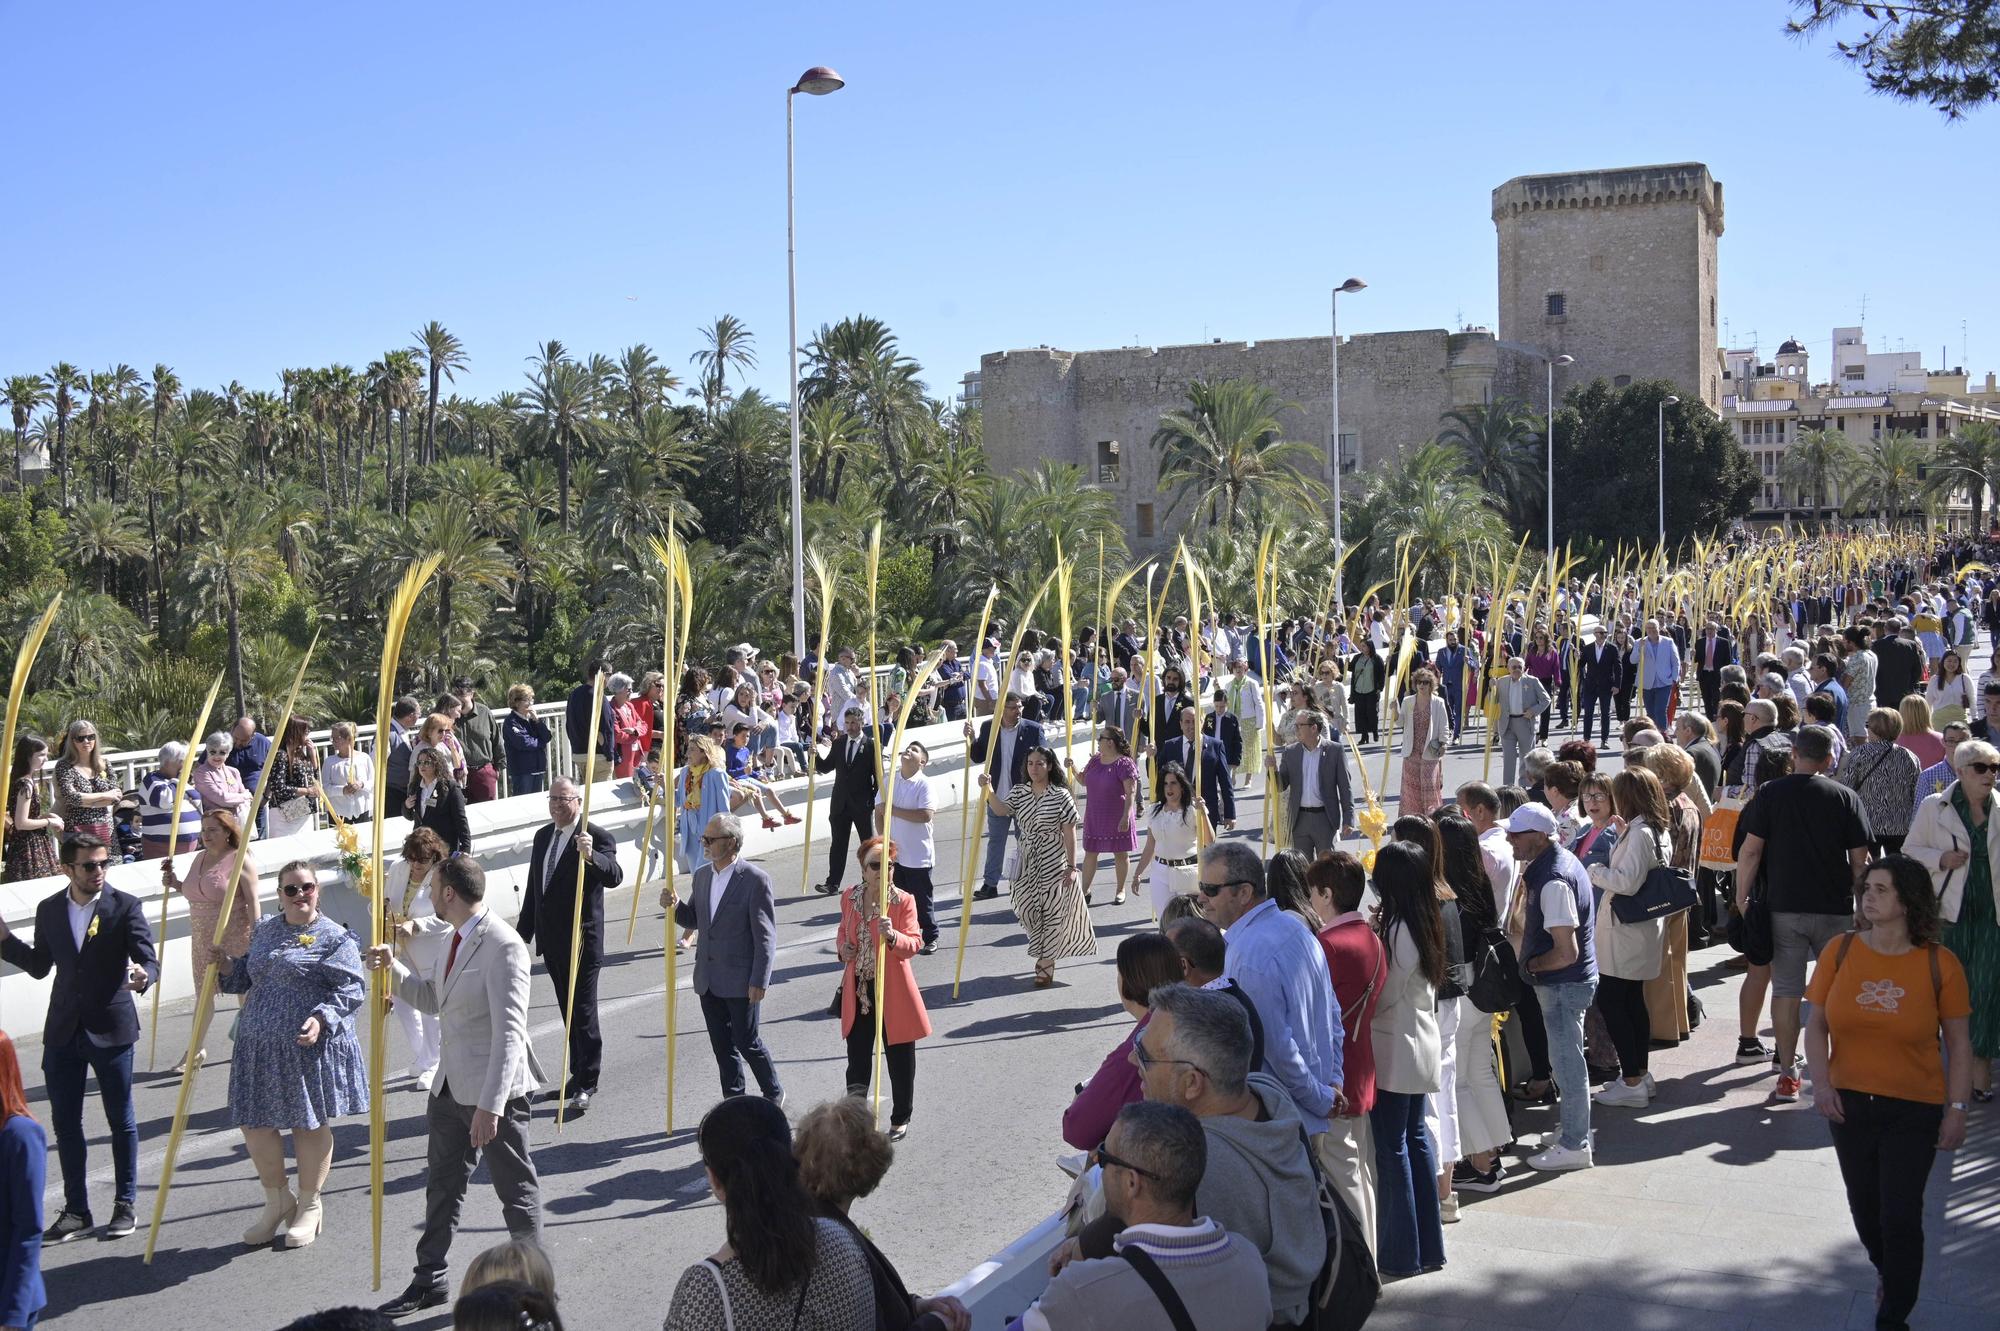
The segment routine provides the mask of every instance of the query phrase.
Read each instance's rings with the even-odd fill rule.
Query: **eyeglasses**
[[[1216,897],[1224,890],[1237,885],[1252,885],[1250,880],[1227,880],[1217,883],[1202,881],[1198,883],[1198,887],[1203,896],[1210,898]]]
[[[316,892],[318,883],[293,883],[281,885],[280,891],[287,897],[292,898],[303,897]]]
[[[1092,1153],[1093,1161],[1101,1168],[1119,1167],[1146,1178],[1158,1180],[1159,1174],[1140,1167],[1113,1154],[1101,1145]]]
[[[1965,765],[1967,770],[1977,774],[1986,775],[2000,772],[2000,764],[1996,764],[1978,761],[1970,761]]]
[[[74,737],[77,742],[97,742],[98,736],[94,733],[78,735]]]
[[[548,797],[548,803],[562,805],[580,803],[580,796],[552,794]]]
[[[102,874],[108,872],[109,859],[99,859],[97,860],[76,862],[72,867],[86,874]]]
[[[875,859],[864,862],[863,868],[869,872],[879,872],[883,866],[879,859]]]
[[[706,845],[718,842],[734,840],[729,834],[703,834],[700,838],[701,843]]]
[[[1191,1067],[1207,1076],[1206,1070],[1189,1060],[1157,1057],[1149,1052],[1142,1041],[1134,1040],[1133,1053],[1143,1072],[1158,1064],[1176,1064]]]

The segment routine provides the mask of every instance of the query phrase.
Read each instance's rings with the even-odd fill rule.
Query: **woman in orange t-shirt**
[[[1903,1328],[1919,1293],[1923,1256],[1923,1193],[1937,1151],[1963,1145],[1971,1086],[1970,1000],[1966,977],[1956,957],[1940,946],[1938,905],[1927,868],[1912,858],[1895,854],[1876,860],[1869,869],[1860,910],[1869,927],[1836,938],[1821,954],[1807,991],[1810,1012],[1805,1049],[1816,1109],[1828,1119],[1856,1230],[1879,1274],[1876,1328]],[[1940,1058],[1940,1030],[1949,1060]]]

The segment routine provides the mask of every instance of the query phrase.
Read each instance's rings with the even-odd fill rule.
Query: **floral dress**
[[[1096,942],[1080,889],[1070,881],[1062,836],[1064,829],[1075,826],[1079,821],[1074,799],[1065,788],[1053,784],[1037,795],[1029,782],[1014,786],[1005,801],[1014,819],[1020,847],[1020,869],[1011,886],[1012,907],[1028,936],[1028,954],[1041,962],[1096,953]]]
[[[79,767],[69,758],[57,760],[53,772],[57,811],[63,820],[65,837],[86,833],[94,834],[114,849],[117,843],[112,833],[112,806],[84,806],[80,796],[118,790],[116,782]]]
[[[323,916],[301,930],[279,912],[258,922],[247,953],[222,980],[223,991],[246,995],[231,1062],[229,1109],[232,1126],[309,1129],[364,1111],[369,1103],[366,1070],[353,1018],[367,996],[358,941],[344,925]],[[302,1024],[315,1015],[321,1023],[320,1039],[308,1048],[297,1043]]]
[[[4,871],[0,871],[0,881],[17,882],[53,876],[60,872],[55,841],[47,828],[16,832],[12,829],[10,816],[5,838]],[[41,820],[45,815],[39,789],[31,789],[28,818]]]

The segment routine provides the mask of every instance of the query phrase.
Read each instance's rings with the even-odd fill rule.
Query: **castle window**
[[[1099,441],[1097,448],[1097,481],[1099,485],[1114,486],[1120,484],[1120,443],[1115,440]]]
[[[1352,474],[1358,468],[1359,450],[1359,439],[1358,432],[1344,431],[1339,435],[1338,463],[1341,475]]]
[[[1154,505],[1150,503],[1137,503],[1136,508],[1136,523],[1137,535],[1142,538],[1151,538],[1154,534]]]
[[[1621,388],[1629,386],[1631,382],[1631,376],[1626,374],[1619,374],[1614,377],[1613,383],[1615,388]]]
[[[1549,292],[1546,297],[1546,317],[1550,319],[1562,319],[1566,317],[1566,298],[1563,292]]]

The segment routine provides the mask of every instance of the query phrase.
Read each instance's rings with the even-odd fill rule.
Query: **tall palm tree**
[[[640,343],[624,349],[620,354],[612,380],[624,398],[623,414],[634,427],[642,425],[648,408],[664,403],[666,396],[680,386],[680,380],[663,364],[646,344]]]
[[[560,528],[566,534],[570,529],[571,473],[575,452],[592,441],[597,434],[598,384],[585,368],[566,356],[558,342],[546,345],[539,367],[531,373],[529,391],[523,396],[532,431],[539,445],[554,455],[558,470],[557,482]]]
[[[1875,442],[1872,448],[1862,453],[1852,479],[1848,500],[1849,511],[1875,511],[1886,527],[1893,528],[1900,519],[1921,506],[1931,487],[1926,474],[1934,452],[1929,442],[1904,431],[1894,431]]]
[[[70,472],[67,432],[68,420],[77,405],[73,393],[84,391],[85,383],[82,371],[66,361],[53,366],[44,379],[50,393],[49,403],[55,418],[55,443],[53,461],[59,477],[60,506],[66,514],[70,508],[69,478]]]
[[[1961,478],[1948,488],[1968,488],[1972,496],[1972,528],[1975,534],[1985,534],[1984,509],[1985,491],[1990,485],[2000,494],[2000,430],[1988,421],[1973,421],[1960,427],[1941,444],[1938,453],[1938,462],[1975,472],[1986,479],[1984,484],[1965,486]],[[1948,483],[1955,479],[1947,472],[1944,478]]]
[[[435,429],[441,377],[455,382],[455,373],[469,364],[462,343],[434,319],[414,334],[417,345],[410,350],[424,361],[428,377],[428,390],[419,465],[429,465],[437,460]]]
[[[436,601],[435,610],[439,647],[438,666],[440,687],[453,676],[453,633],[456,595],[464,591],[501,591],[511,584],[515,572],[502,547],[475,526],[468,505],[449,498],[437,504],[419,504],[408,521],[410,558],[418,561],[435,554],[441,557],[434,579]]]
[[[79,502],[69,515],[67,523],[68,557],[85,570],[95,567],[97,591],[104,594],[109,590],[109,578],[126,561],[143,558],[146,552],[145,538],[135,521],[110,500],[95,499]]]
[[[284,402],[279,395],[261,391],[247,394],[244,402],[243,439],[255,462],[257,486],[263,486],[274,463],[274,451],[277,439],[290,422]],[[327,476],[323,445],[320,452],[322,487],[326,485]]]
[[[14,454],[12,468],[16,490],[24,488],[22,453],[26,443],[29,424],[35,411],[47,403],[47,389],[40,377],[31,375],[14,375],[6,381],[5,398],[10,408],[14,431]]]
[[[804,475],[804,496],[807,500],[829,502],[837,499],[843,475],[851,458],[862,445],[863,422],[842,402],[828,397],[801,407],[801,464]]]
[[[691,354],[691,360],[701,369],[699,390],[705,410],[710,416],[718,415],[731,397],[727,384],[731,369],[740,373],[756,367],[757,362],[754,347],[754,336],[747,327],[733,315],[724,314],[700,330],[705,345]]]
[[[1778,469],[1780,484],[1802,499],[1810,500],[1814,521],[1823,527],[1834,487],[1844,485],[1855,470],[1860,456],[1841,430],[1801,430],[1798,438],[1784,450]]]
[[[1160,455],[1159,490],[1173,492],[1166,511],[1170,514],[1190,499],[1196,512],[1206,510],[1209,524],[1235,531],[1241,510],[1255,497],[1270,507],[1311,506],[1318,490],[1308,473],[1321,464],[1318,448],[1284,438],[1278,415],[1286,407],[1269,388],[1235,379],[1216,382],[1197,381],[1189,385],[1187,408],[1163,415],[1150,443]]]
[[[233,490],[208,503],[202,519],[202,538],[189,549],[190,571],[198,582],[211,590],[222,613],[227,639],[227,668],[238,716],[248,706],[243,669],[242,601],[245,595],[269,582],[281,569],[270,508],[259,502],[246,502]]]
[[[1506,545],[1509,528],[1495,506],[1497,500],[1466,475],[1466,459],[1457,447],[1432,441],[1410,451],[1394,466],[1372,476],[1351,533],[1359,531],[1366,546],[1363,577],[1371,581],[1395,575],[1398,545],[1406,541],[1414,588],[1424,594],[1442,594],[1453,563],[1463,570],[1474,567],[1473,551],[1486,544]]]
[[[1525,527],[1540,510],[1542,482],[1538,445],[1540,438],[1540,419],[1514,400],[1504,399],[1497,402],[1454,409],[1444,413],[1437,441],[1457,447],[1465,458],[1465,471],[1499,501],[1513,525]]]

